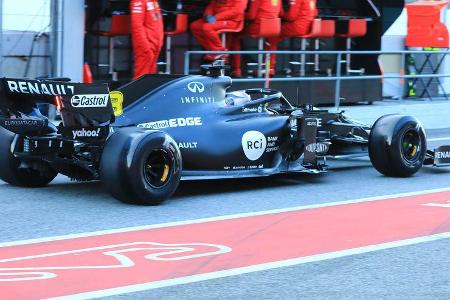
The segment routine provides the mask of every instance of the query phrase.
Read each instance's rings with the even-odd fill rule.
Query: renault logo
[[[192,82],[188,84],[187,87],[192,93],[203,93],[205,89],[205,87],[203,83],[199,82]]]

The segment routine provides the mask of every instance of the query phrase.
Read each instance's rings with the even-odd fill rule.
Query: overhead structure
[[[84,0],[73,0],[69,1],[59,0],[52,0],[52,9],[51,18],[52,29],[51,33],[52,37],[52,54],[53,68],[52,72],[54,77],[70,77],[73,81],[82,82],[82,69],[84,61],[84,30],[85,26],[84,21]]]

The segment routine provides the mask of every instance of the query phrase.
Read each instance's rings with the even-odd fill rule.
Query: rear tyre
[[[425,158],[427,146],[425,133],[423,128],[419,121],[410,116],[394,115],[388,115],[382,117],[376,121],[372,128],[369,139],[369,154],[372,164],[377,171],[387,176],[398,177],[407,177],[416,173],[422,166]]]
[[[34,169],[26,166],[31,164],[21,165],[21,161],[12,155],[12,149],[15,138],[17,135],[5,129],[0,127],[0,179],[12,185],[24,187],[29,187],[33,188],[46,186],[57,176],[57,172],[48,164],[44,162],[37,162],[33,165]]]
[[[175,142],[170,136],[163,132],[159,131],[151,131],[138,128],[126,128],[118,131],[109,138],[106,144],[102,155],[100,169],[100,177],[105,187],[114,197],[123,202],[128,203],[144,205],[158,205],[171,196],[176,190],[180,181],[182,165],[180,152]]]

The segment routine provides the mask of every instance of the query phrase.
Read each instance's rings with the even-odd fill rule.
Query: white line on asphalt
[[[435,138],[427,139],[428,142],[432,142],[443,141],[450,140],[450,137],[444,137],[440,138]]]
[[[361,254],[377,251],[435,241],[450,238],[450,232],[432,235],[374,245],[333,252],[298,258],[250,266],[190,276],[167,280],[110,289],[99,291],[83,293],[61,297],[53,298],[55,300],[69,300],[88,299],[104,297],[120,294],[135,292],[190,283],[226,277],[273,269],[277,268],[293,266],[307,263],[327,260]]]
[[[433,189],[420,191],[379,196],[357,199],[335,202],[331,202],[311,205],[277,209],[264,211],[244,213],[229,215],[197,219],[164,223],[131,227],[107,230],[74,234],[25,240],[0,243],[0,247],[5,247],[29,244],[48,242],[71,239],[121,233],[144,230],[170,227],[218,221],[249,217],[258,216],[288,212],[319,208],[367,202],[384,200],[433,193],[450,191],[450,187],[446,188]]]

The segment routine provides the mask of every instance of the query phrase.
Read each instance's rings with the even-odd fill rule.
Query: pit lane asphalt
[[[159,207],[145,207],[122,204],[103,191],[99,183],[75,183],[60,175],[49,187],[40,189],[22,189],[0,183],[0,209],[1,213],[0,242],[28,239],[177,221],[322,203],[438,188],[450,187],[450,169],[425,167],[413,178],[388,178],[380,175],[372,168],[367,158],[354,160],[330,161],[330,173],[320,175],[287,175],[256,179],[183,182],[174,197]],[[111,297],[111,299],[278,299],[381,299],[450,299],[449,251],[450,240],[438,241],[314,263],[182,285]],[[450,130],[433,130],[428,133],[428,139],[448,137]],[[450,142],[446,141],[430,142],[430,148]]]

